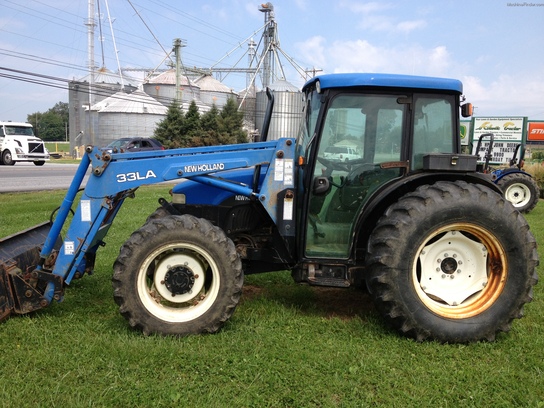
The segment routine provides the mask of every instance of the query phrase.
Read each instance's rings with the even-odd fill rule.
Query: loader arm
[[[48,235],[40,255],[41,259],[37,271],[45,270],[61,277],[63,283],[69,284],[72,279],[92,271],[96,251],[101,246],[106,235],[125,199],[132,196],[138,187],[167,181],[188,179],[246,196],[260,202],[275,222],[279,216],[283,219],[278,223],[287,236],[295,233],[293,217],[285,217],[283,203],[278,203],[278,197],[286,197],[285,190],[294,190],[293,163],[295,144],[293,139],[280,139],[274,141],[246,144],[176,149],[146,152],[110,154],[89,145]],[[248,185],[223,179],[220,173],[227,170],[254,167],[266,169],[265,181],[259,186]],[[49,270],[43,267],[54,252],[54,247],[90,165],[91,173],[58,254],[53,268]],[[58,280],[51,280],[42,296],[48,302],[59,297]]]

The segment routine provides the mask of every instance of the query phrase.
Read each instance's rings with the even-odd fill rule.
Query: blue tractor
[[[483,149],[483,159],[480,165],[482,171],[491,175],[494,182],[500,187],[504,194],[506,199],[511,202],[516,209],[521,212],[527,213],[534,209],[538,202],[540,197],[540,189],[535,179],[530,174],[523,170],[524,162],[524,149],[520,150],[521,144],[517,144],[514,150],[513,155],[509,162],[509,166],[502,168],[493,168],[489,165],[492,156],[491,154],[494,142],[494,136],[491,132],[480,136],[478,140],[476,151],[478,155]],[[486,148],[482,147],[482,140],[489,137],[489,143]]]
[[[295,137],[265,140],[274,104],[271,96],[263,130],[263,141],[255,143],[142,152],[111,153],[88,145],[80,166],[52,225],[45,224],[0,241],[0,318],[32,312],[62,299],[70,282],[93,272],[98,249],[106,243],[107,233],[124,201],[135,196],[140,186],[168,181],[180,181],[158,201],[160,206],[122,245],[113,266],[114,300],[130,326],[144,333],[181,336],[217,332],[233,313],[241,297],[244,275],[289,270],[298,283],[341,288],[358,287],[368,290],[384,320],[401,333],[418,340],[433,339],[443,342],[466,342],[495,339],[496,333],[508,331],[514,319],[521,317],[524,304],[531,300],[538,262],[536,243],[523,216],[507,201],[488,175],[477,171],[477,156],[460,154],[459,115],[471,115],[471,104],[462,104],[462,83],[452,79],[382,74],[330,74],[309,79],[302,90],[305,103],[300,133]],[[345,161],[325,155],[329,146],[347,145],[358,154]],[[89,166],[92,172],[80,199],[74,200]],[[63,239],[60,233],[73,206],[76,210]]]

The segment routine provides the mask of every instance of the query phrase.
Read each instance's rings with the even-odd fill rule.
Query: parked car
[[[128,137],[124,138],[121,138],[113,141],[106,146],[105,149],[112,153],[127,152],[133,152],[155,150],[165,150],[164,146],[158,141],[152,138],[134,137]]]
[[[324,154],[324,158],[329,159],[335,160],[346,161],[360,158],[360,156],[357,152],[355,148],[348,146],[330,146],[326,148]]]

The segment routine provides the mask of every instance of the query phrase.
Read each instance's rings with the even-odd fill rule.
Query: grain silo
[[[162,104],[168,106],[173,103],[176,97],[176,69],[170,69],[144,82],[143,87],[144,92],[154,98]],[[179,78],[181,90],[181,103],[189,103],[193,100],[200,101],[200,87],[184,75]]]
[[[296,87],[285,80],[279,80],[268,87],[274,95],[274,107],[267,139],[274,140],[284,137],[296,137],[302,116],[303,103],[302,98],[302,94]],[[261,132],[268,103],[268,99],[265,90],[256,93],[256,128]]]
[[[154,131],[158,122],[162,120],[166,115],[168,108],[142,91],[138,90],[131,93],[120,91],[92,106],[88,113],[95,128],[95,140],[94,144],[98,146],[103,146],[116,139],[123,137],[153,137]]]
[[[204,104],[212,106],[214,103],[219,110],[225,105],[229,98],[233,98],[236,99],[237,95],[232,89],[210,75],[203,75],[195,80],[195,84],[200,88],[200,99]]]
[[[237,101],[239,108],[244,114],[244,126],[250,135],[254,135],[253,134],[256,128],[255,122],[256,116],[255,117],[256,107],[256,94],[255,87],[256,86],[252,85],[247,88],[239,92],[238,96]]]
[[[89,106],[98,103],[103,100],[120,91],[132,92],[137,89],[137,80],[126,76],[122,76],[103,67],[93,71],[92,79],[89,74],[78,80],[69,81],[69,122],[71,150],[72,152],[76,145],[91,144],[95,144],[95,130],[87,120]]]

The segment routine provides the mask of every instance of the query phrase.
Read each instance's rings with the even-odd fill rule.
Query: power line
[[[81,82],[47,75],[4,67],[0,67],[0,77],[32,84],[35,84],[60,89],[69,90],[71,83],[77,84],[81,84]],[[80,89],[79,91],[86,94],[92,93],[99,96],[110,97],[122,100],[140,100],[137,98],[131,97],[129,93],[112,95],[110,90],[106,91],[99,84],[94,86],[91,90]],[[171,102],[170,98],[153,98],[145,101],[151,105],[162,106],[166,105],[159,100],[163,99],[165,103]]]

